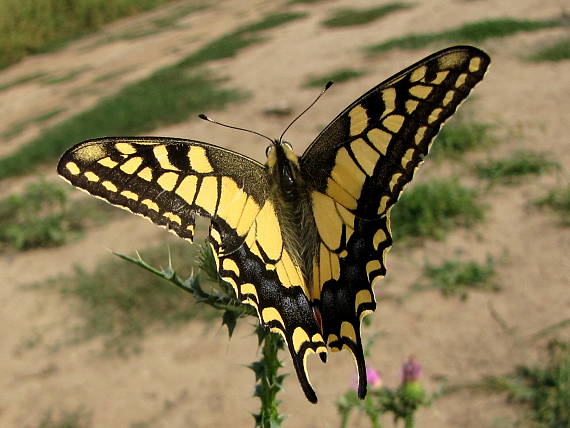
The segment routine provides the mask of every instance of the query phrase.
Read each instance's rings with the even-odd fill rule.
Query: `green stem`
[[[259,361],[253,363],[250,367],[255,373],[257,382],[254,396],[258,396],[261,402],[260,414],[254,415],[256,422],[256,427],[267,428],[275,428],[280,427],[284,419],[283,415],[280,415],[278,407],[280,402],[277,398],[278,392],[282,389],[282,385],[285,375],[279,375],[279,370],[282,366],[281,362],[278,357],[278,351],[283,348],[283,342],[280,336],[273,333],[269,333],[259,326],[257,332],[260,342],[262,342],[262,354]]]
[[[348,422],[350,414],[352,409],[351,407],[348,407],[342,411],[341,416],[341,421],[340,428],[347,428],[348,426]]]
[[[415,424],[414,418],[414,414],[413,413],[411,414],[406,415],[405,420],[405,428],[414,428]]]
[[[207,249],[203,254],[201,262],[202,269],[218,280],[218,289],[207,290],[203,289],[197,276],[192,276],[184,280],[178,276],[170,264],[167,269],[158,269],[143,261],[140,255],[136,258],[116,253],[121,258],[137,265],[166,280],[178,287],[191,294],[197,302],[206,303],[215,308],[224,312],[223,323],[227,325],[231,337],[237,318],[247,315],[256,316],[255,310],[250,306],[243,304],[236,299],[230,286],[218,278],[213,257]],[[267,428],[280,428],[285,417],[279,413],[277,395],[282,388],[283,381],[286,375],[278,373],[282,365],[278,357],[279,350],[283,348],[283,340],[279,335],[269,332],[259,325],[256,331],[258,338],[258,342],[262,347],[260,360],[251,364],[250,369],[255,372],[256,384],[254,396],[259,397],[261,404],[260,413],[254,415],[256,427]]]
[[[375,416],[370,416],[370,419],[373,427],[376,428],[382,428],[382,426],[379,420],[379,415],[373,415]]]

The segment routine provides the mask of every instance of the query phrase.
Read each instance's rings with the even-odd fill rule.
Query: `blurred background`
[[[388,259],[388,276],[376,285],[379,307],[364,330],[369,365],[382,377],[371,388],[397,389],[402,382],[401,365],[412,356],[422,367],[421,386],[432,402],[418,411],[416,427],[569,427],[570,208],[568,115],[570,111],[570,40],[568,4],[561,0],[423,0],[396,2],[361,0],[214,1],[204,0],[76,0],[2,0],[0,10],[0,426],[34,428],[251,426],[259,403],[253,396],[254,374],[245,367],[259,357],[253,319],[242,319],[230,341],[217,315],[174,288],[111,254],[140,252],[149,263],[166,268],[170,251],[175,269],[184,276],[195,270],[197,249],[140,218],[111,207],[72,188],[56,177],[55,165],[65,149],[85,139],[113,135],[157,135],[189,138],[218,144],[264,162],[265,140],[198,120],[197,113],[274,137],[313,100],[326,80],[336,81],[325,97],[288,131],[287,139],[299,154],[344,107],[382,80],[439,49],[457,44],[473,44],[491,55],[492,65],[484,81],[440,134],[425,165],[392,213],[395,245]],[[307,402],[293,374],[285,379],[281,408],[290,427],[337,427],[342,423],[336,403],[352,388],[354,369],[349,353],[333,353],[326,365],[311,360],[311,378],[320,399],[318,406]],[[347,426],[372,426],[367,415],[355,409]],[[283,353],[284,371],[293,372],[289,356]],[[392,426],[392,415],[385,415],[382,426]]]

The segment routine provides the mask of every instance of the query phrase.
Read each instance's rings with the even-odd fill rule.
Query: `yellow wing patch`
[[[66,164],[66,168],[71,174],[76,175],[80,173],[81,171],[75,162],[69,162]]]
[[[179,185],[176,190],[175,193],[182,198],[189,204],[194,204],[194,198],[196,193],[198,180],[197,176],[193,175],[188,176],[184,177]]]
[[[166,172],[164,173],[158,177],[157,182],[162,189],[167,191],[171,191],[175,188],[179,178],[179,174],[178,174],[174,172]]]
[[[365,177],[364,173],[350,156],[346,148],[339,149],[337,153],[335,163],[331,175],[332,179],[341,187],[347,191],[353,198],[358,199],[360,196]]]
[[[140,157],[133,157],[124,162],[120,167],[120,169],[124,172],[128,174],[133,174],[141,165],[143,161],[144,160]],[[131,147],[133,146],[128,145]]]
[[[267,256],[273,260],[278,260],[282,254],[283,243],[281,235],[279,222],[272,202],[266,201],[256,218],[257,234],[257,241]]]
[[[314,217],[320,237],[329,249],[334,250],[338,249],[340,247],[343,227],[343,222],[341,217],[336,212],[334,200],[327,196],[319,192],[312,192],[312,201]]]
[[[214,171],[207,157],[205,149],[203,147],[195,146],[191,146],[189,152],[190,166],[197,172],[200,173],[210,173]]]
[[[368,121],[368,117],[365,109],[361,106],[356,106],[349,112],[350,122],[350,134],[355,135],[359,134],[366,128]]]
[[[383,155],[387,154],[387,149],[392,139],[392,134],[389,133],[378,128],[373,128],[368,132],[367,136],[377,150]]]
[[[218,197],[218,178],[211,176],[207,176],[203,178],[203,179],[198,192],[198,196],[196,197],[195,204],[203,208],[206,212],[212,216],[215,214],[216,205]]]
[[[375,150],[366,142],[361,138],[359,138],[350,144],[351,149],[356,158],[357,162],[368,176],[372,176],[377,163],[380,157],[380,153]]]

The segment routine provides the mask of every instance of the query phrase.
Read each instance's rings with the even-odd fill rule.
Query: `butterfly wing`
[[[222,278],[229,282],[240,300],[255,307],[263,325],[281,334],[287,342],[302,387],[309,400],[316,401],[316,396],[309,382],[306,369],[306,356],[317,351],[324,358],[326,347],[315,320],[303,277],[283,245],[280,226],[275,207],[269,197],[269,182],[264,168],[260,163],[234,152],[201,142],[181,139],[144,137],[90,139],[70,149],[62,157],[58,166],[58,173],[72,184],[115,205],[142,216],[183,238],[192,241],[194,230],[194,216],[197,214],[211,219],[209,240]]]
[[[327,347],[314,317],[307,286],[300,270],[283,244],[282,238],[278,236],[280,229],[273,204],[268,200],[261,210],[247,236],[244,244],[230,254],[218,256],[217,246],[229,237],[222,232],[220,241],[213,240],[212,246],[219,272],[222,278],[231,284],[240,300],[255,307],[258,313],[261,323],[272,331],[280,334],[286,341],[301,386],[308,400],[316,404],[317,398],[309,379],[307,368],[307,357],[312,353],[318,353],[324,362],[326,359]]]
[[[58,166],[58,173],[73,185],[124,209],[143,216],[155,223],[166,228],[182,238],[192,241],[194,233],[194,215],[198,214],[212,219],[218,228],[237,231],[234,241],[225,243],[228,251],[236,249],[243,241],[261,207],[268,196],[268,183],[262,165],[240,154],[204,143],[184,139],[144,137],[119,137],[89,140],[72,147],[62,157]]]
[[[359,395],[364,397],[366,390],[366,375],[360,335],[360,321],[364,315],[374,310],[376,305],[371,285],[373,281],[385,274],[385,254],[392,242],[388,213],[407,183],[411,181],[442,125],[453,113],[477,83],[482,79],[490,61],[489,57],[479,49],[467,46],[456,46],[433,54],[400,72],[373,88],[349,106],[328,125],[308,148],[300,159],[301,170],[306,182],[313,186],[312,197],[315,220],[322,242],[317,262],[319,277],[312,286],[320,289],[320,305],[323,321],[323,334],[331,350],[349,349],[355,356],[360,377]]]

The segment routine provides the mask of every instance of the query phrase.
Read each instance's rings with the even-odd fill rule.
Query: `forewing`
[[[361,218],[372,219],[382,216],[396,201],[404,186],[409,182],[428,151],[432,141],[445,121],[450,117],[476,84],[482,79],[491,59],[483,52],[473,47],[459,46],[440,51],[411,66],[373,88],[348,107],[327,126],[309,147],[301,158],[301,169],[307,182],[313,184],[317,190],[328,195]]]
[[[73,185],[112,204],[143,216],[155,223],[168,229],[180,237],[192,241],[194,232],[194,214],[210,218],[220,230],[236,230],[233,239],[224,243],[223,251],[233,251],[240,246],[268,195],[267,177],[261,164],[240,154],[201,142],[179,139],[146,137],[91,139],[70,149],[62,156],[58,166],[58,173]]]

